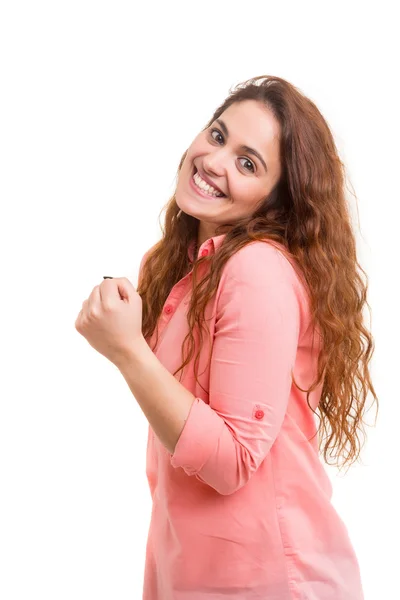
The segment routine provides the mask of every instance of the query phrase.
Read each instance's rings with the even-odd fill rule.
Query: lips
[[[225,196],[227,195],[214,183],[214,182],[195,166],[194,169],[192,176],[197,172],[198,172],[200,176],[203,180],[214,188],[219,192]]]

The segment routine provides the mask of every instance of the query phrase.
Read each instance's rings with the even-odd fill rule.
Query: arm
[[[282,254],[270,245],[263,242],[247,246],[234,255],[228,262],[222,274],[217,294],[217,314],[210,372],[209,405],[194,396],[160,363],[143,338],[132,351],[131,357],[119,368],[156,434],[170,453],[172,467],[182,467],[188,475],[193,475],[222,494],[231,494],[245,485],[267,455],[279,432],[287,407],[291,386],[291,371],[294,366],[300,330],[300,292],[294,269]]]
[[[168,371],[151,350],[143,336],[133,344],[129,355],[122,357],[117,366],[125,379],[131,391],[141,408],[156,435],[169,452],[173,454],[178,439],[181,433],[195,397]],[[140,262],[138,278],[139,285],[143,265],[152,248],[144,254]]]
[[[131,351],[130,356],[124,357],[122,362],[118,363],[118,367],[156,435],[169,452],[173,454],[178,440],[195,398],[164,366],[158,359],[146,342],[145,338],[140,338]]]
[[[302,310],[301,305],[305,298],[292,265],[277,249],[265,242],[251,244],[240,250],[229,260],[222,274],[218,291],[216,321],[209,382],[209,405],[196,398],[171,458],[171,466],[183,468],[188,475],[193,475],[222,494],[231,494],[246,484],[269,452],[279,432],[287,409],[292,382],[291,371],[295,363],[300,330]]]

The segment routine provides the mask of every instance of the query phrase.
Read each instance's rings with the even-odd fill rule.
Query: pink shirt
[[[239,250],[225,264],[215,297],[208,305],[206,313],[212,341],[212,360],[208,367],[209,343],[205,334],[199,365],[199,379],[204,389],[196,383],[193,373],[193,361],[185,369],[181,382],[196,397],[173,455],[162,445],[149,424],[146,472],[152,499],[152,510],[146,550],[143,600],[363,600],[359,567],[346,527],[331,503],[332,485],[318,454],[317,438],[307,441],[316,431],[317,420],[306,403],[306,395],[291,384],[291,368],[297,382],[303,389],[309,386],[316,368],[319,337],[311,351],[312,335],[308,300],[302,282],[281,245],[256,241]],[[159,320],[160,342],[155,354],[172,374],[181,363],[181,345],[188,331],[186,316],[191,290],[192,271],[173,286]],[[219,249],[225,234],[206,240],[199,249],[199,255],[211,255]],[[310,403],[315,410],[322,392],[320,387],[310,394]],[[193,245],[188,254],[193,261]],[[204,273],[210,268],[203,264]]]

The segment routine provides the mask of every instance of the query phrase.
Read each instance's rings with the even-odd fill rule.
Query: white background
[[[5,0],[0,7],[0,112],[1,276],[0,533],[0,596],[2,600],[141,599],[146,541],[151,505],[145,472],[147,421],[117,368],[89,345],[73,326],[83,301],[105,275],[128,276],[136,287],[139,263],[143,253],[161,237],[158,216],[174,190],[175,174],[182,154],[235,83],[259,74],[279,75],[291,81],[315,102],[331,126],[358,202],[349,194],[358,227],[359,262],[367,272],[375,349],[371,370],[381,406],[377,427],[369,429],[362,462],[345,473],[326,467],[334,483],[334,503],[347,526],[360,563],[366,600],[394,599],[398,584],[399,494],[398,490],[399,350],[398,293],[399,141],[398,32],[393,2],[201,2],[137,3],[78,0],[22,2]]]

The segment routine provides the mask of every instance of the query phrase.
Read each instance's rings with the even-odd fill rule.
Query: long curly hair
[[[212,256],[195,258],[193,265],[191,298],[187,316],[189,331],[181,347],[183,362],[174,375],[188,364],[195,350],[194,328],[199,333],[201,342],[195,359],[195,375],[197,380],[205,307],[216,291],[224,264],[239,249],[254,240],[274,240],[284,245],[287,253],[301,273],[309,295],[311,315],[322,339],[316,378],[306,391],[308,407],[320,418],[318,430],[320,451],[324,440],[323,459],[329,464],[328,454],[335,459],[337,466],[351,464],[359,459],[365,439],[364,418],[368,391],[372,393],[378,415],[378,399],[372,384],[368,365],[374,350],[374,340],[363,321],[363,309],[367,302],[368,277],[357,261],[355,239],[345,195],[345,167],[339,157],[331,130],[316,105],[288,81],[275,76],[261,75],[230,88],[228,97],[217,109],[203,130],[209,127],[233,103],[251,99],[263,103],[274,115],[281,127],[280,152],[282,175],[275,187],[253,213],[232,223],[225,223],[216,228],[215,235],[226,234],[218,251]],[[162,238],[152,247],[143,263],[137,289],[142,299],[142,332],[147,341],[153,335],[164,304],[173,286],[189,272],[188,249],[190,242],[197,243],[199,220],[179,210],[174,194],[160,212],[166,211]],[[322,393],[316,413],[309,403],[309,395],[323,380]],[[199,267],[210,260],[210,271],[197,282]],[[177,177],[187,153],[186,149],[178,166]],[[187,341],[189,350],[184,360],[184,347]],[[158,329],[153,351],[158,344]],[[359,433],[364,435],[361,443]]]

